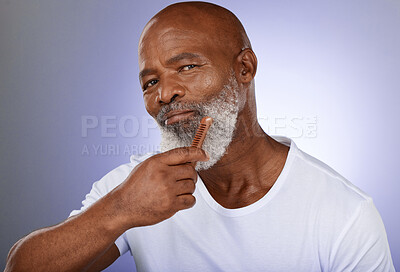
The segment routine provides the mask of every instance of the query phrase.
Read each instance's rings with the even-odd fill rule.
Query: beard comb
[[[199,125],[195,136],[192,142],[192,147],[201,148],[207,133],[207,132],[213,121],[214,120],[210,117],[207,116],[202,118]]]

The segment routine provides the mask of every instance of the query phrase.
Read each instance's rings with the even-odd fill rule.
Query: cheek
[[[217,76],[216,72],[213,74],[209,73],[211,74],[205,74],[199,77],[195,80],[191,81],[192,88],[190,88],[196,92],[201,91],[201,96],[212,96],[218,93],[223,88],[223,84],[221,78]]]
[[[158,114],[157,109],[157,103],[156,98],[154,95],[150,94],[146,95],[144,95],[143,98],[145,106],[146,109],[149,114],[154,117]]]
[[[208,76],[204,79],[205,88],[207,88],[207,89],[212,87],[213,80],[212,77]]]

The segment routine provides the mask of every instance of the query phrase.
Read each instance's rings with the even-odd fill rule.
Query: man
[[[136,158],[129,164],[118,167],[94,184],[80,211],[73,211],[70,218],[58,225],[36,231],[18,241],[10,251],[6,271],[43,271],[84,270],[95,271],[105,268],[122,254],[129,250],[133,256],[138,271],[394,271],[384,226],[370,198],[329,167],[298,149],[291,140],[281,137],[272,138],[263,132],[257,121],[254,88],[257,60],[244,29],[238,19],[226,9],[209,3],[189,2],[171,5],[154,16],[145,27],[139,42],[139,57],[140,77],[146,109],[157,121],[161,129],[163,153]],[[189,148],[200,119],[210,115],[214,120],[202,149]]]

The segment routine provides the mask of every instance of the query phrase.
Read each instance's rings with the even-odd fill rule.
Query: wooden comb
[[[214,120],[210,117],[206,116],[201,119],[200,123],[195,136],[192,142],[192,147],[201,148],[207,133],[207,132],[213,121]]]

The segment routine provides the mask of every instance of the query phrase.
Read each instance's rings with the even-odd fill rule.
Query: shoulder
[[[331,201],[338,200],[346,200],[350,202],[358,202],[371,201],[371,197],[335,170],[323,162],[316,158],[297,148],[294,156],[293,171],[301,175],[302,183],[311,187],[313,191],[321,193],[326,198]]]
[[[297,148],[292,140],[293,147],[292,154],[292,161],[287,179],[287,189],[293,197],[296,195],[297,200],[308,205],[320,224],[328,228],[335,228],[340,229],[359,212],[362,207],[368,206],[372,203],[372,198],[328,165],[303,151]]]
[[[342,271],[349,267],[353,267],[352,271],[364,271],[373,266],[385,268],[379,271],[393,271],[389,249],[384,225],[371,197],[325,163],[302,151],[294,145],[295,152],[290,170],[288,182],[290,183],[289,190],[292,196],[297,193],[297,203],[301,202],[306,209],[312,220],[315,231],[315,235],[318,239],[320,256],[329,266],[329,271]]]

